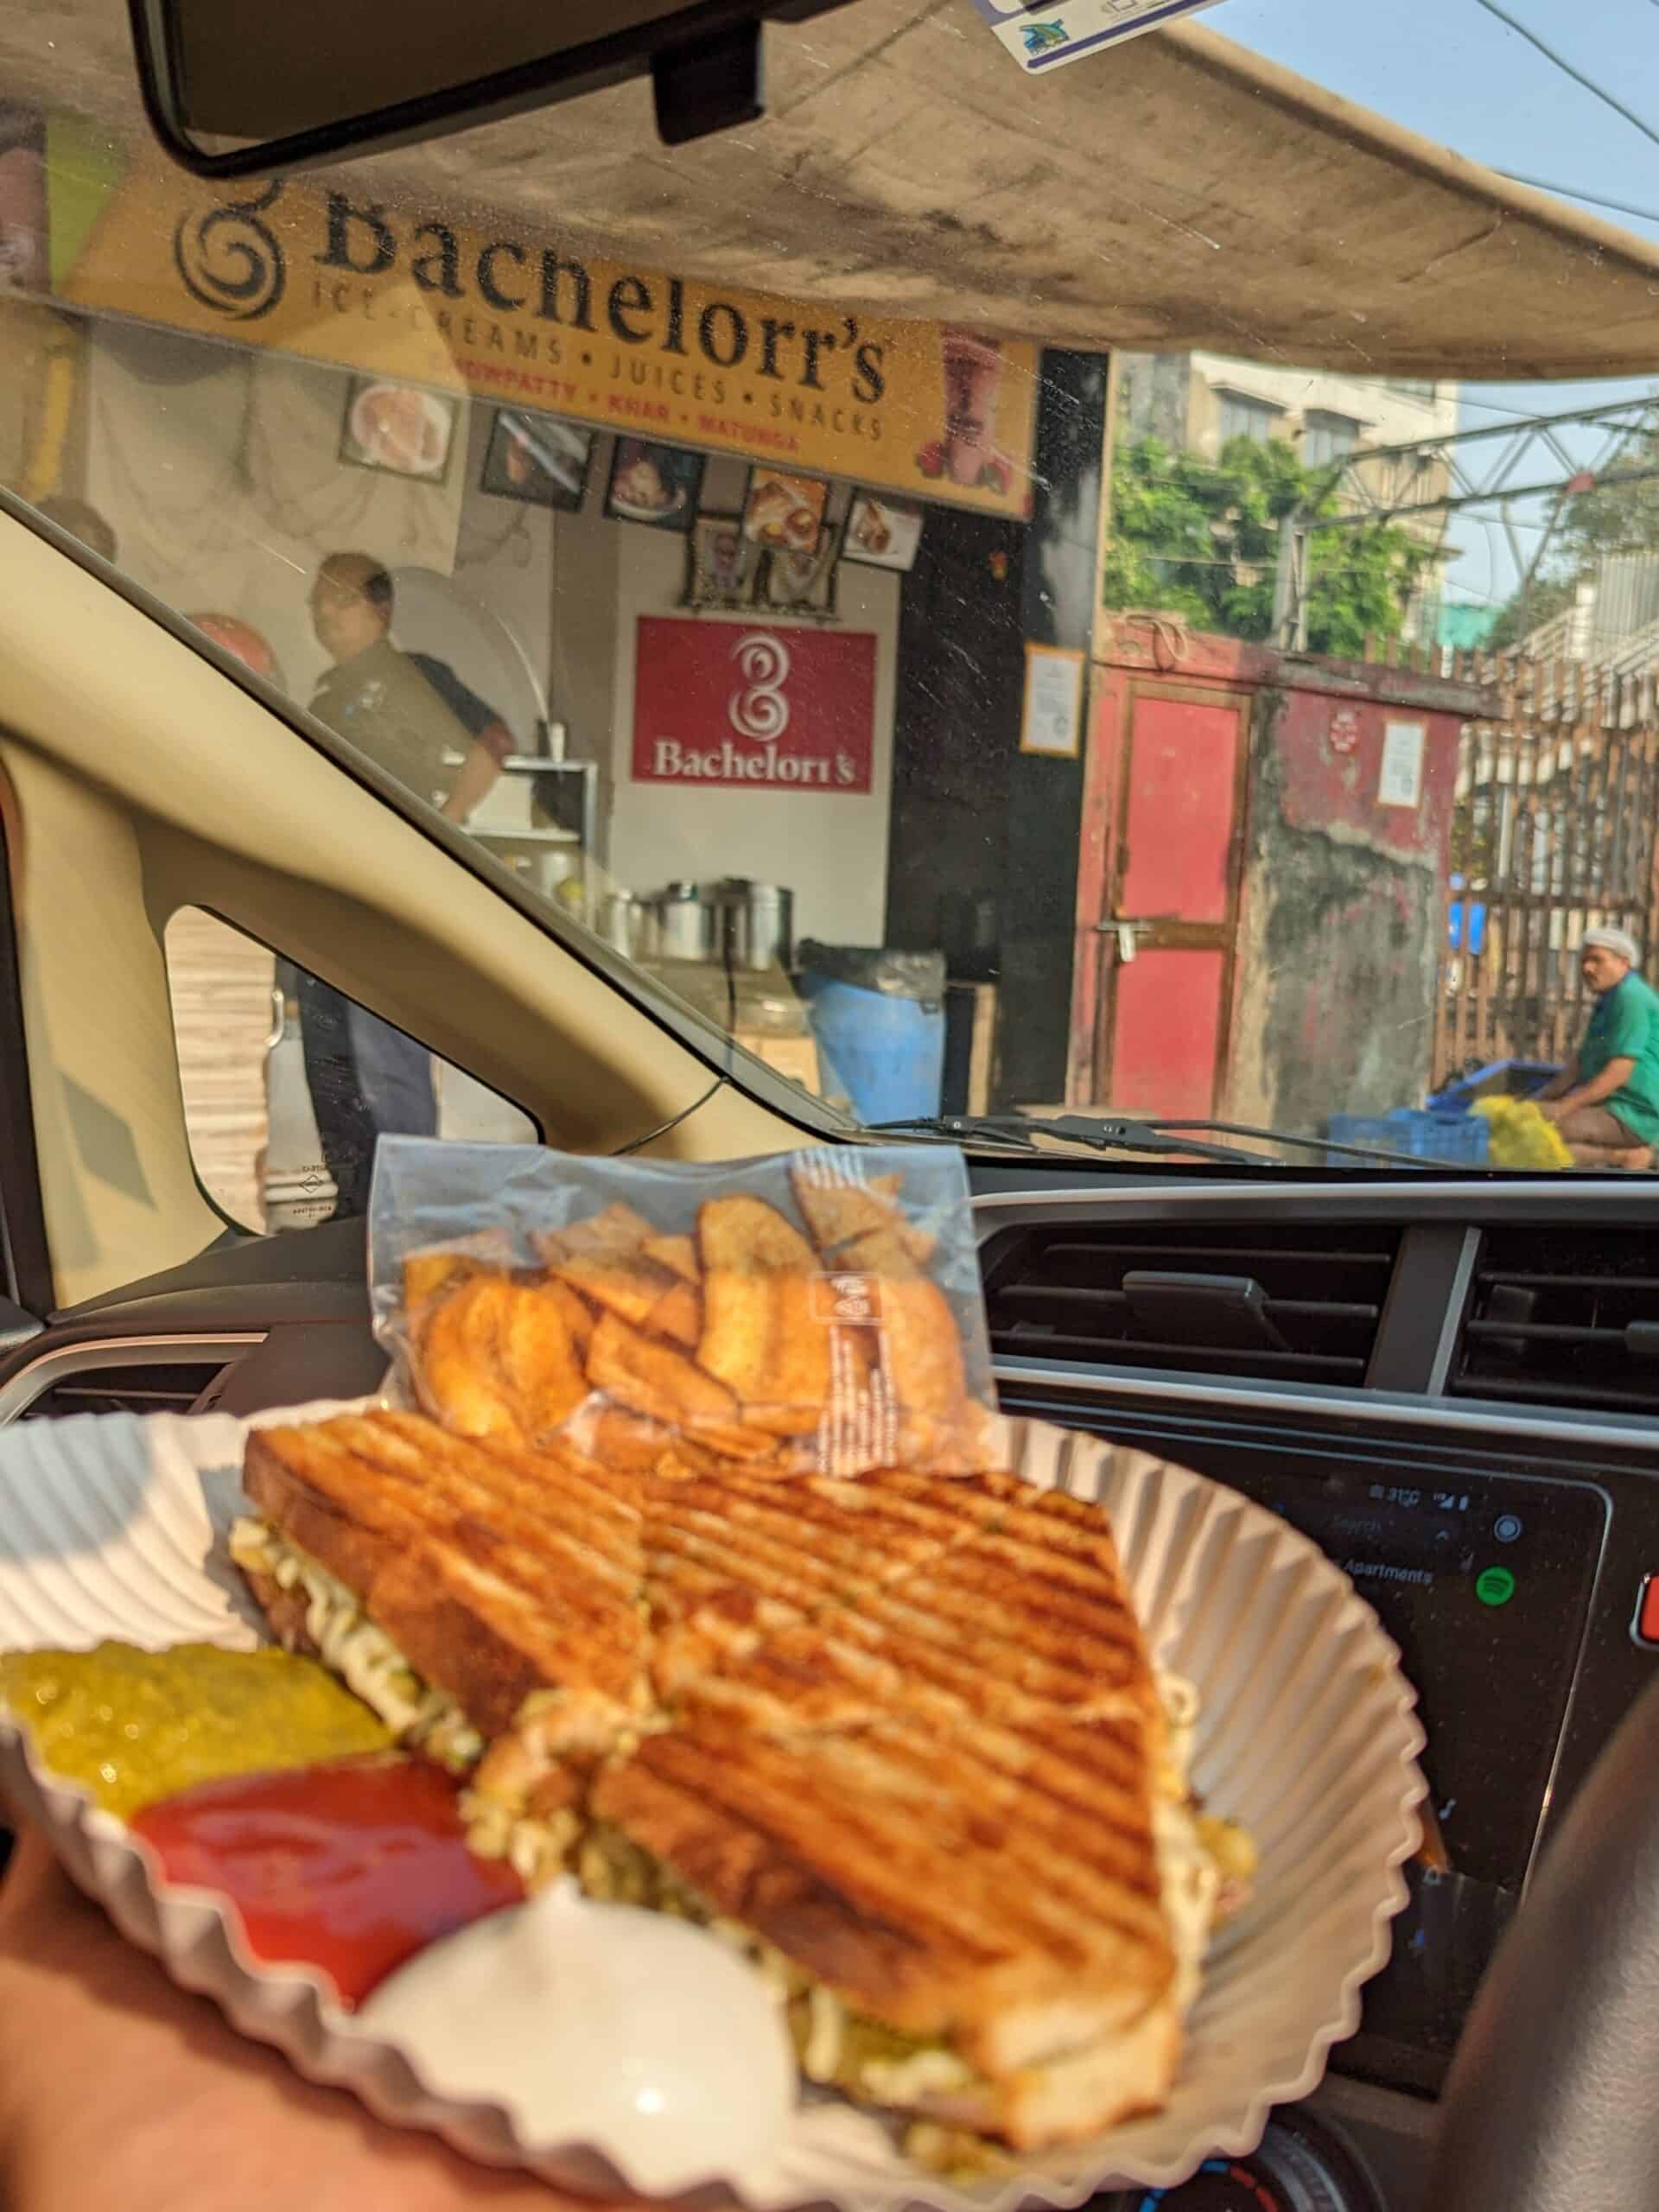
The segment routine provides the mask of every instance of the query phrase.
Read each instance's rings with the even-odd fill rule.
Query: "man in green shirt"
[[[1581,1167],[1651,1168],[1659,1135],[1659,996],[1635,970],[1639,949],[1628,932],[1615,927],[1594,927],[1585,931],[1580,947],[1580,973],[1598,1000],[1576,1056],[1537,1097],[1542,1111],[1555,1124]]]

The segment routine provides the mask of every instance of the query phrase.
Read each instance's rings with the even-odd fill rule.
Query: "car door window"
[[[519,1108],[294,963],[201,908],[184,907],[169,918],[165,936],[168,976],[187,1128],[196,1174],[207,1194],[231,1222],[256,1231],[276,1231],[365,1213],[376,1141],[386,1134],[428,1135],[474,1141],[536,1142],[537,1126]]]

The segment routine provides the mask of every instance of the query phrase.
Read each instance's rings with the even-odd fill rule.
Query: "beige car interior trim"
[[[524,1109],[558,1147],[605,1152],[637,1141],[704,1096],[714,1078],[707,1065],[626,995],[218,669],[44,539],[0,515],[0,766],[22,849],[11,851],[29,1064],[58,1302],[70,1305],[196,1255],[226,1227],[198,1188],[187,1138],[161,940],[168,915],[186,903],[206,907],[318,973]],[[799,1143],[803,1132],[728,1084],[659,1141],[664,1156],[725,1159]]]

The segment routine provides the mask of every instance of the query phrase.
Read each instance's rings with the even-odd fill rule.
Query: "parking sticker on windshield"
[[[1219,0],[1065,0],[1053,7],[1023,4],[1023,0],[975,0],[975,7],[1018,64],[1030,74],[1044,72],[1082,58],[1179,18],[1217,4]]]

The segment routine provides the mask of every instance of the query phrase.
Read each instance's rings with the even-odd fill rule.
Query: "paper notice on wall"
[[[974,0],[976,10],[1020,67],[1028,73],[1040,73],[1095,54],[1173,21],[1217,4],[1217,0],[1062,0],[1053,7],[1022,4],[1020,0]]]
[[[1080,652],[1027,644],[1020,750],[1063,758],[1077,758],[1080,748],[1082,696],[1084,655]]]
[[[1376,800],[1380,805],[1416,810],[1421,803],[1426,733],[1423,723],[1389,721],[1385,727]]]

